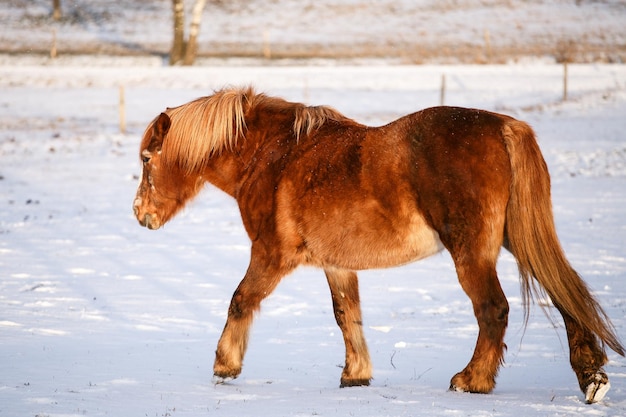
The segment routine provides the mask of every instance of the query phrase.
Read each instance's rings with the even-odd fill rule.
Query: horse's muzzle
[[[154,230],[160,228],[161,224],[157,216],[149,213],[142,214],[140,208],[142,200],[139,196],[135,200],[133,207],[133,210],[136,217],[141,226],[146,227],[149,229]]]
[[[161,224],[156,216],[146,213],[143,217],[139,216],[137,216],[137,218],[141,226],[146,227],[151,230],[155,230],[160,228]]]
[[[145,227],[146,227],[151,230],[155,230],[159,228],[160,228],[161,224],[155,216],[149,214],[145,214],[144,218],[143,216],[143,221],[140,220],[140,224]]]

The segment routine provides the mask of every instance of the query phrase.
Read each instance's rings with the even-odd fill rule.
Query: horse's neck
[[[293,147],[299,145],[294,131],[295,111],[291,111],[285,107],[260,106],[257,108],[249,110],[246,116],[246,129],[245,138],[240,138],[232,150],[225,149],[219,154],[213,156],[207,165],[205,179],[232,196],[235,196],[240,186],[249,176],[258,174],[261,167],[268,166],[276,159],[288,152]],[[305,140],[301,136],[300,141]]]
[[[242,168],[241,162],[237,160],[236,154],[228,150],[224,150],[222,153],[214,155],[207,164],[202,175],[203,179],[220,189],[234,198],[238,188],[241,176]]]
[[[207,164],[203,173],[203,178],[228,194],[234,197],[241,185],[251,171],[256,171],[258,167],[265,164],[278,153],[286,152],[284,138],[292,134],[291,130],[285,132],[272,128],[266,131],[259,131],[259,127],[252,123],[248,127],[245,138],[240,139],[232,149],[225,149],[221,152],[213,155]]]

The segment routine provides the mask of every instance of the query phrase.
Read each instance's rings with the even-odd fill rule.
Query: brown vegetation
[[[439,63],[446,64],[461,63],[476,64],[513,62],[530,57],[548,58],[558,62],[596,62],[621,63],[626,61],[626,39],[621,24],[626,16],[626,4],[614,2],[546,1],[525,2],[508,0],[482,1],[477,0],[404,2],[389,0],[378,2],[351,2],[349,6],[337,0],[299,1],[287,0],[275,1],[259,0],[241,1],[207,0],[198,41],[197,57],[204,58],[315,59],[389,59],[408,64]],[[88,5],[69,2],[63,4],[63,15],[55,18],[50,0],[10,0],[0,7],[0,20],[6,23],[0,37],[0,53],[23,53],[49,55],[55,32],[58,54],[145,55],[169,56],[172,45],[173,12],[170,3],[141,0],[120,4],[105,0],[90,1]],[[185,2],[187,16],[191,18],[193,2]]]

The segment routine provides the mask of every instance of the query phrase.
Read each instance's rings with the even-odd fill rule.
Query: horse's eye
[[[150,157],[146,156],[144,156],[143,155],[142,160],[144,164],[149,162],[150,161]]]

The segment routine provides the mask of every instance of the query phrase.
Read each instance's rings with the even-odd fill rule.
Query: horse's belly
[[[405,218],[398,218],[391,222],[384,220],[378,221],[370,218],[360,221],[356,213],[357,219],[345,219],[331,228],[325,228],[325,234],[317,236],[309,246],[314,263],[334,266],[356,270],[393,267],[428,257],[439,252],[444,248],[437,232],[428,226],[423,217],[415,212]]]
[[[402,232],[397,230],[397,239],[384,239],[374,236],[370,242],[365,242],[369,248],[365,247],[360,248],[368,255],[361,260],[365,267],[356,269],[385,268],[404,264],[422,259],[438,253],[444,248],[437,232],[428,226],[421,216],[417,216],[409,223],[409,227]]]

